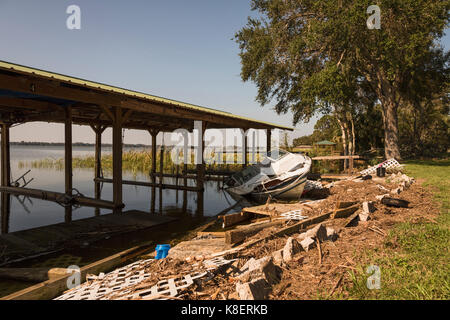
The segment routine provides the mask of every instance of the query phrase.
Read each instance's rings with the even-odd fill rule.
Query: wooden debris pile
[[[293,203],[273,203],[269,201],[264,205],[243,209],[241,212],[220,216],[224,231],[203,231],[198,233],[196,238],[177,245],[169,251],[169,257],[158,262],[153,261],[135,268],[133,272],[126,275],[124,279],[142,279],[119,289],[111,291],[100,299],[265,299],[283,297],[288,290],[291,298],[296,294],[287,288],[297,286],[295,281],[300,281],[304,274],[294,275],[298,268],[306,268],[305,261],[311,255],[315,256],[315,268],[319,270],[327,266],[330,246],[344,246],[346,236],[351,238],[353,230],[363,230],[354,227],[362,227],[368,232],[363,237],[370,238],[370,234],[385,237],[387,234],[378,222],[382,218],[393,203],[404,200],[390,197],[395,193],[396,197],[410,188],[414,180],[400,173],[384,178],[363,179],[359,178],[336,182],[326,186],[330,191],[330,195],[326,199]],[[334,274],[339,268],[350,268],[350,262],[344,262],[330,269],[322,275]],[[104,283],[105,279],[96,279],[85,285],[94,288],[105,287]],[[344,280],[341,274],[330,289],[329,295],[333,294]],[[288,212],[298,214],[289,216]],[[348,249],[353,248],[350,242]]]

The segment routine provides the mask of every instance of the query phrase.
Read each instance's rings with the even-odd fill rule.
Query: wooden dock
[[[0,235],[0,247],[3,253],[0,257],[0,265],[15,261],[62,250],[67,247],[80,245],[85,242],[90,243],[103,239],[107,236],[122,234],[163,225],[176,220],[176,218],[152,214],[134,210],[125,212],[121,214],[108,214],[74,221],[67,223],[62,223]]]

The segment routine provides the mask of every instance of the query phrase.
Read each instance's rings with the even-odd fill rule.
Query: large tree
[[[424,71],[423,64],[441,51],[436,50],[436,39],[440,38],[448,24],[449,18],[450,0],[325,0],[252,0],[252,9],[257,11],[257,17],[248,19],[248,24],[236,34],[236,39],[240,46],[242,67],[241,77],[244,81],[251,80],[257,84],[258,90],[257,100],[263,105],[275,99],[277,112],[282,113],[292,110],[294,114],[294,124],[301,120],[308,121],[316,112],[330,112],[330,100],[339,101],[338,108],[345,108],[345,101],[349,96],[347,89],[353,90],[362,83],[367,84],[380,102],[384,126],[385,156],[389,158],[401,158],[398,142],[398,109],[401,104],[409,101],[411,80],[417,78],[418,73]],[[381,10],[381,29],[368,29],[366,22],[368,18],[367,8],[375,3]],[[341,75],[348,85],[334,87],[336,74]],[[323,88],[324,83],[333,90],[324,95]],[[337,109],[338,114],[349,111]]]

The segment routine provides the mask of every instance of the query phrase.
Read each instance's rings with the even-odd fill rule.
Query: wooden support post
[[[68,195],[72,195],[73,184],[72,165],[72,107],[68,106],[65,110],[65,168],[65,193]]]
[[[159,181],[160,189],[162,189],[163,182],[164,166],[164,132],[162,132],[162,139],[161,143],[160,152],[159,177]]]
[[[1,132],[1,182],[2,186],[10,186],[11,175],[10,160],[10,131],[9,133],[10,126],[7,124],[3,124]]]
[[[204,190],[205,168],[205,163],[203,157],[204,148],[205,144],[204,139],[205,130],[206,132],[207,123],[202,121],[201,124],[201,128],[199,128],[198,146],[200,147],[199,153],[197,158],[198,160],[196,167],[197,167],[197,187],[200,191],[197,194],[197,215],[203,215],[204,207]]]
[[[266,136],[267,140],[266,145],[267,154],[268,153],[271,151],[271,129],[267,129],[266,132],[267,133]]]
[[[119,214],[122,210],[120,208],[123,202],[122,195],[122,131],[122,107],[116,107],[114,111],[113,134],[113,148],[112,152],[113,160],[113,201],[115,206],[119,208],[113,211]]]
[[[106,126],[96,125],[95,126],[91,125],[91,127],[94,131],[96,135],[95,144],[95,156],[94,154],[95,159],[94,172],[95,178],[94,176],[95,190],[95,199],[100,199],[101,197],[101,183],[95,180],[102,177],[101,153],[102,135],[103,131],[107,128]],[[100,208],[96,208],[95,211],[96,216],[100,216]]]
[[[10,210],[11,199],[11,195],[9,193],[3,192],[1,194],[1,223],[0,234],[5,234],[9,233]]]
[[[151,189],[151,213],[153,214],[155,213],[156,197],[156,189],[155,185],[156,179],[156,159],[157,137],[158,131],[154,130],[149,130],[150,136],[151,134],[152,155],[151,172],[150,172],[153,185]]]
[[[64,162],[65,168],[65,195],[72,196],[73,183],[72,160],[72,106],[67,106],[65,110],[65,145],[64,143],[65,149],[65,158]],[[72,206],[68,204],[65,208],[65,222],[67,223],[72,221]]]
[[[247,167],[248,165],[248,141],[247,130],[249,129],[242,129],[244,130],[244,134],[242,142],[243,146],[242,157],[243,155],[243,168]]]

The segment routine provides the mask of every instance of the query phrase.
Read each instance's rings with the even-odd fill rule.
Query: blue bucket
[[[160,259],[166,258],[170,249],[170,245],[168,244],[163,244],[161,245],[157,245],[155,251],[156,249],[156,254],[157,252],[155,259],[159,260]]]

